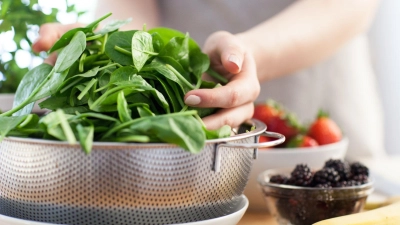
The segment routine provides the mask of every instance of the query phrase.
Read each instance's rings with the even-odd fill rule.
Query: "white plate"
[[[175,224],[178,225],[236,225],[240,220],[244,214],[247,209],[249,202],[245,195],[243,195],[239,198],[241,198],[240,202],[234,210],[234,212],[230,214],[225,216],[207,220],[195,222],[191,222],[182,224]],[[2,215],[0,215],[0,225],[55,225],[53,224],[46,223],[40,222],[38,222],[23,220]]]
[[[38,222],[31,221],[19,219],[2,215],[0,215],[0,225],[52,225],[48,223]]]
[[[242,199],[238,205],[237,206],[233,213],[225,216],[207,220],[195,222],[191,222],[182,224],[175,224],[178,225],[236,225],[240,220],[243,216],[248,207],[249,203],[249,202],[245,195],[240,196]]]

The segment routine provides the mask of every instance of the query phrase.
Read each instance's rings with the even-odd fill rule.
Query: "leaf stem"
[[[39,86],[36,87],[29,97],[25,99],[22,103],[8,111],[2,114],[0,114],[0,118],[1,117],[11,116],[14,113],[18,111],[24,107],[28,104],[32,102],[32,98],[36,95],[47,82],[52,76],[55,72],[54,67],[42,82],[41,82]]]
[[[98,35],[94,35],[86,38],[86,41],[90,41],[98,39],[104,35],[101,34],[96,34]]]
[[[99,54],[103,54],[105,51],[105,46],[108,39],[108,34],[107,32],[104,36],[102,44],[100,49]]]
[[[64,112],[60,109],[59,108],[56,112],[56,114],[58,118],[65,135],[69,144],[74,144],[76,143],[76,139],[74,134],[68,122],[68,121],[65,116]]]
[[[84,70],[84,62],[87,55],[86,53],[83,53],[80,59],[79,64],[79,72],[83,72]]]
[[[146,50],[139,49],[132,47],[132,49],[137,50],[137,51],[145,53],[150,55],[154,55],[155,56],[159,54],[155,52],[146,51]]]
[[[222,76],[212,69],[210,67],[206,72],[208,75],[222,83],[224,85],[228,83],[228,79]]]
[[[206,126],[200,116],[196,113],[194,116],[202,125],[205,129]]]
[[[175,68],[168,64],[166,64],[166,67],[172,71],[177,77],[180,81],[181,81],[191,90],[193,90],[193,85],[184,78],[179,72],[175,70]]]
[[[110,62],[112,61],[109,60],[99,60],[101,61],[96,61],[91,64],[93,65],[106,65]]]
[[[118,67],[123,67],[119,64],[117,63],[113,63],[102,67],[100,67],[98,71],[100,71],[108,68],[111,67],[117,66]]]
[[[132,56],[132,53],[129,51],[123,48],[118,46],[114,46],[114,49],[119,52],[126,55]]]
[[[76,98],[79,100],[81,100],[84,96],[97,81],[97,79],[93,78],[82,91],[78,97]]]

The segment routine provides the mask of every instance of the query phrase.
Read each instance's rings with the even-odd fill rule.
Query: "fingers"
[[[57,59],[57,54],[58,53],[55,52],[51,53],[45,60],[44,58],[44,63],[46,63],[50,65],[54,66]]]
[[[223,126],[224,125],[229,125],[232,127],[236,127],[240,125],[245,121],[252,118],[252,117],[254,110],[254,104],[250,102],[250,103],[245,104],[235,108],[226,109],[222,109],[211,115],[203,118],[203,122],[204,122],[207,128],[212,130],[217,129]]]
[[[208,38],[204,47],[204,52],[210,56],[211,62],[211,66],[217,70],[218,72],[223,73],[225,69],[228,73],[235,74],[239,73],[241,70],[243,61],[243,57],[245,53],[244,49],[241,46],[238,39],[233,35],[227,32],[221,31],[213,34]]]
[[[71,29],[78,27],[82,27],[82,24],[78,23],[71,24],[65,25],[57,23],[48,23],[41,26],[40,29],[39,33],[39,37],[36,41],[32,46],[33,51],[37,52],[44,51],[48,51],[59,38],[66,32]]]
[[[206,107],[229,108],[236,107],[247,103],[252,102],[256,99],[260,91],[260,86],[257,77],[254,61],[249,53],[243,56],[243,62],[241,71],[233,76],[231,78],[228,84],[224,86],[212,89],[199,89],[191,91],[186,94],[184,99],[186,104],[190,106],[202,107]]]

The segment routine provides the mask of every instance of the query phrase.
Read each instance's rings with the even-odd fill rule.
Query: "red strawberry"
[[[320,145],[323,145],[338,142],[341,140],[342,136],[341,130],[340,129],[336,123],[330,118],[329,118],[328,114],[321,110],[318,114],[317,118],[311,125],[309,129],[308,135],[315,139]]]
[[[311,147],[318,146],[318,144],[316,140],[306,135],[297,135],[289,141],[287,145],[288,148],[307,147]]]
[[[280,109],[279,109],[270,102],[266,102],[268,103],[260,103],[255,105],[254,114],[253,113],[253,118],[257,119],[263,122],[268,126],[274,118],[279,117],[282,113]]]
[[[295,114],[288,114],[280,105],[273,101],[269,100],[266,104],[257,104],[254,111],[253,118],[257,119],[263,122],[267,125],[267,130],[270,131],[279,133],[283,135],[288,139],[298,134],[302,129],[294,115]]]
[[[270,123],[271,124],[267,124],[267,129],[270,131],[279,133],[285,136],[287,140],[288,140],[293,137],[300,133],[302,129],[294,115],[295,114],[286,114],[279,117],[274,118]]]
[[[259,140],[260,143],[265,142],[271,141],[271,139],[269,137],[265,136],[261,136],[260,135]]]

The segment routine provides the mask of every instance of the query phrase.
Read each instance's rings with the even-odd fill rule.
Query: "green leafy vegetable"
[[[90,153],[94,141],[131,142],[163,142],[175,144],[193,153],[201,151],[207,139],[222,138],[230,135],[230,126],[225,126],[217,130],[207,130],[200,118],[209,115],[218,110],[213,108],[195,108],[186,106],[182,99],[187,92],[201,87],[208,88],[215,88],[221,85],[216,83],[203,81],[200,76],[209,69],[210,64],[208,56],[202,53],[195,41],[186,34],[167,28],[158,28],[149,32],[142,30],[118,31],[118,28],[127,23],[127,20],[113,22],[96,32],[94,30],[100,22],[110,14],[108,14],[83,28],[78,28],[68,31],[56,42],[51,51],[60,50],[54,67],[43,63],[26,74],[17,91],[13,109],[0,115],[0,122],[3,126],[0,132],[0,139],[7,135],[60,140],[72,144],[79,143],[85,153]],[[40,118],[31,113],[34,102],[43,99],[39,105],[52,111]]]

